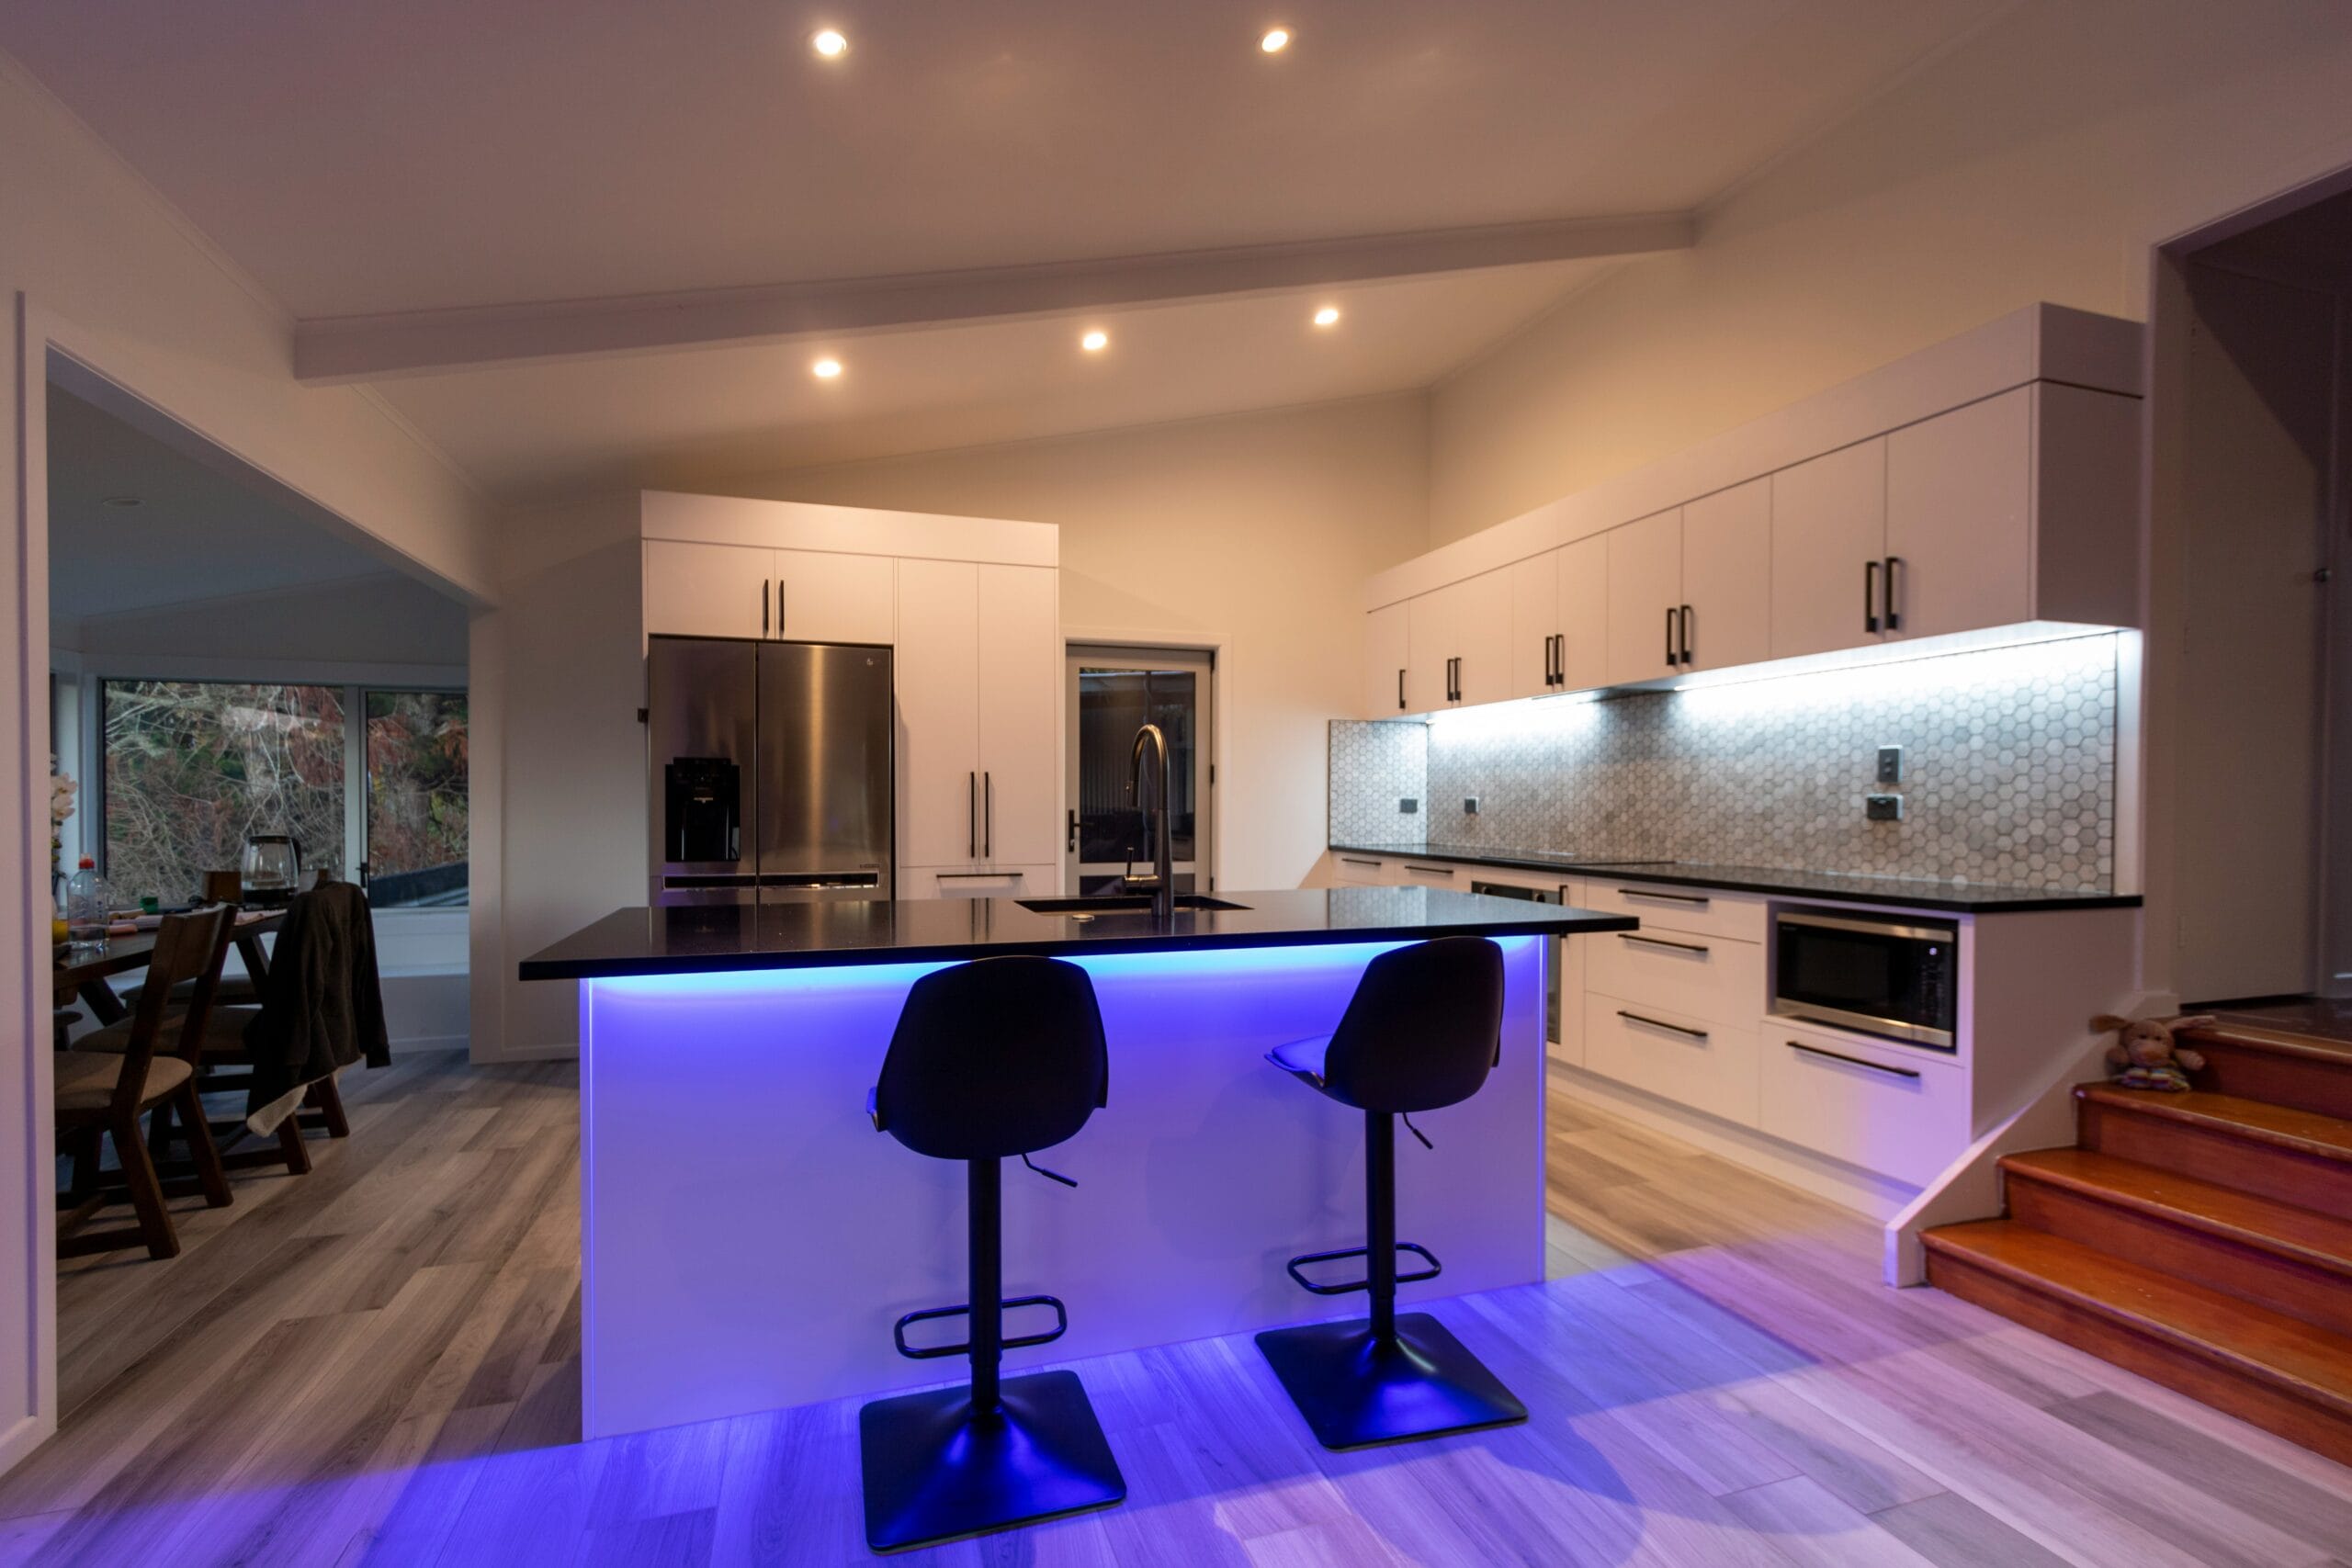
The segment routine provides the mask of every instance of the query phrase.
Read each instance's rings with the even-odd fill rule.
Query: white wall
[[[1431,542],[1446,542],[1657,457],[2038,299],[2134,318],[2145,316],[2150,244],[2352,159],[2352,32],[2341,6],[2311,0],[2073,0],[2019,6],[1702,214],[1694,248],[1624,265],[1543,321],[1437,386],[1431,400]]]
[[[430,666],[462,671],[467,657],[470,614],[463,604],[413,579],[390,574],[354,581],[257,592],[85,618],[70,627],[53,624],[51,641],[114,671],[151,660],[164,674],[191,658],[224,667],[248,660],[277,668],[300,664]]]
[[[50,1112],[46,1051],[47,929],[34,916],[47,906],[45,588],[41,358],[52,336],[79,358],[344,519],[356,540],[386,556],[406,556],[449,586],[486,596],[479,499],[459,476],[362,390],[302,389],[290,378],[291,327],[282,313],[238,276],[133,175],[6,56],[0,60],[0,299],[11,309],[11,373],[0,386],[0,493],[9,498],[11,540],[0,552],[0,599],[10,623],[0,641],[0,752],[16,760],[0,782],[0,945],[17,1007],[0,1032],[0,1467],[5,1467],[54,1424],[50,1221],[44,1211]]]
[[[1217,680],[1228,751],[1218,759],[1220,887],[1296,887],[1317,863],[1325,845],[1326,725],[1360,701],[1363,583],[1367,575],[1419,552],[1425,542],[1426,429],[1422,399],[1409,395],[1062,439],[810,469],[724,486],[729,494],[1049,522],[1061,527],[1063,623],[1073,640],[1195,639],[1227,649]]]
[[[473,620],[470,660],[471,860],[470,1043],[476,1061],[514,1060],[571,1053],[577,1042],[576,987],[514,979],[520,959],[615,908],[645,902],[647,808],[644,739],[635,711],[645,700],[640,636],[642,602],[639,500],[634,491],[503,519],[497,570],[501,604]]]

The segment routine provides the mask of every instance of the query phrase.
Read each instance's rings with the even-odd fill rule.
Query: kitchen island
[[[1069,1303],[1069,1335],[1021,1359],[1052,1361],[1355,1313],[1360,1301],[1303,1294],[1283,1272],[1293,1255],[1363,1243],[1363,1122],[1266,1064],[1269,1048],[1334,1028],[1367,961],[1391,947],[1445,935],[1486,935],[1503,950],[1507,989],[1499,1064],[1479,1094],[1418,1120],[1436,1147],[1399,1152],[1399,1233],[1443,1259],[1443,1277],[1403,1292],[1422,1299],[1540,1280],[1544,1268],[1544,1080],[1547,937],[1635,929],[1630,918],[1431,889],[1354,887],[1230,894],[1159,926],[1144,911],[1038,910],[1038,900],[849,901],[619,910],[522,963],[522,979],[577,982],[581,1016],[583,1426],[589,1438],[941,1381],[954,1364],[900,1359],[891,1325],[904,1313],[963,1300],[965,1169],[917,1156],[872,1128],[865,1107],[908,987],[927,971],[1006,953],[1065,956],[1091,974],[1110,1049],[1108,1105],[1044,1161],[1079,1183],[1066,1188],[1007,1163],[1004,1220],[1006,1295],[1051,1292]]]

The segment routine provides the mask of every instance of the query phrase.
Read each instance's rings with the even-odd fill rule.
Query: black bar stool
[[[875,1125],[922,1156],[967,1162],[969,1303],[905,1314],[893,1328],[899,1353],[915,1359],[968,1355],[970,1384],[867,1403],[859,1414],[867,1543],[886,1553],[1115,1504],[1125,1496],[1125,1482],[1078,1375],[1067,1370],[1000,1380],[1001,1351],[1050,1343],[1067,1331],[1067,1308],[1051,1295],[1001,1299],[1001,1160],[1041,1150],[1072,1137],[1107,1100],[1107,1056],[1100,1012],[1089,976],[1074,964],[1040,957],[1006,955],[927,974],[910,989],[868,1108]],[[905,1337],[910,1324],[967,1315],[971,1332],[964,1344],[912,1349]],[[1049,1331],[1005,1338],[1004,1309],[1050,1305],[1057,1321]]]
[[[1321,1296],[1368,1291],[1370,1317],[1261,1332],[1255,1340],[1322,1445],[1346,1450],[1523,1422],[1527,1408],[1432,1315],[1395,1313],[1396,1285],[1436,1278],[1442,1267],[1428,1248],[1396,1237],[1395,1119],[1457,1103],[1477,1092],[1498,1057],[1505,982],[1500,950],[1487,938],[1447,937],[1382,953],[1368,964],[1335,1033],[1279,1046],[1267,1059],[1329,1098],[1365,1112],[1367,1246],[1293,1258],[1288,1271],[1302,1287]],[[1301,1266],[1364,1258],[1366,1278],[1333,1285],[1311,1281]],[[1397,1252],[1412,1253],[1428,1267],[1400,1276]]]

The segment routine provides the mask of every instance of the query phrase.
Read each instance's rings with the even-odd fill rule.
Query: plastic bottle
[[[79,868],[67,884],[66,914],[70,947],[79,951],[92,951],[105,947],[110,915],[106,887],[96,870],[94,857],[83,856],[79,863]]]

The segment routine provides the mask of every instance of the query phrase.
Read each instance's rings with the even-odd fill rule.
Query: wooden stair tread
[[[2352,1279],[2352,1220],[2225,1187],[2143,1163],[2072,1146],[2003,1156],[2000,1167],[2012,1176],[2040,1180],[2184,1226],[2283,1256]]]
[[[2326,1332],[2292,1317],[2007,1220],[1984,1220],[1929,1229],[1921,1237],[1928,1249],[2000,1276],[2074,1307],[2324,1408],[2340,1419],[2352,1420],[2352,1338]]]
[[[2287,1149],[2312,1156],[2352,1165],[2352,1121],[2299,1109],[2201,1090],[2175,1093],[2129,1089],[2106,1082],[2077,1086],[2076,1098],[2106,1107],[2172,1121]]]
[[[2194,1046],[2200,1043],[2257,1050],[2352,1068],[2352,1042],[2303,1033],[2293,1031],[2224,1019],[2214,1025],[2179,1032],[2182,1038]]]

